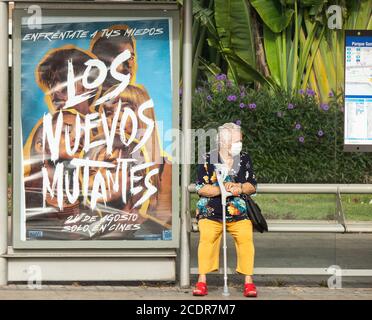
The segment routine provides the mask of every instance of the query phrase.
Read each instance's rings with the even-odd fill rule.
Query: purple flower
[[[278,113],[277,111],[277,117],[282,117],[283,115],[283,113],[279,111]]]
[[[249,103],[249,108],[252,109],[256,109],[256,104],[255,103],[251,103],[250,105]]]
[[[324,135],[324,132],[321,130],[319,130],[317,134],[318,134],[319,138],[320,137]]]
[[[229,95],[227,98],[228,101],[232,102],[237,100],[237,97],[234,95]]]
[[[240,126],[241,124],[241,120],[236,120],[236,122],[235,123]]]
[[[220,81],[226,80],[226,78],[227,78],[225,74],[218,74],[217,76],[216,74],[216,79]]]
[[[321,105],[321,109],[324,111],[328,111],[329,109],[329,105],[324,103],[322,104]]]
[[[205,98],[209,101],[212,101],[212,97],[213,96],[209,95]]]
[[[232,81],[231,80],[227,80],[226,83],[227,87],[232,87]]]
[[[244,103],[240,103],[239,107],[240,105],[240,108],[244,108],[245,106],[245,104]]]
[[[333,91],[330,91],[329,93],[329,97],[334,97],[334,95]]]
[[[246,96],[245,92],[242,91],[240,94],[241,98],[244,98]]]
[[[300,143],[304,143],[305,139],[303,136],[300,136],[298,139]]]
[[[300,89],[299,92],[302,96],[305,92],[303,89]]]
[[[315,91],[311,89],[307,89],[306,92],[307,95],[310,96],[314,96],[315,95]]]
[[[217,85],[217,90],[220,92],[222,89],[222,85],[220,84]]]
[[[290,110],[294,109],[294,105],[292,103],[288,103],[288,109]]]
[[[301,124],[297,123],[296,122],[295,129],[300,130],[301,128]]]

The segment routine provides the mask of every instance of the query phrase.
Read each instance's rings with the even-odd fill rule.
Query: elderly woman
[[[251,159],[247,152],[242,152],[242,135],[240,126],[233,123],[227,123],[218,128],[218,152],[211,152],[206,154],[204,163],[198,164],[196,188],[200,198],[197,204],[197,218],[200,234],[198,250],[198,269],[199,277],[192,295],[203,296],[207,294],[206,274],[219,269],[219,256],[223,225],[221,195],[215,171],[215,163],[223,163],[229,171],[224,183],[225,188],[233,195],[227,198],[226,211],[226,230],[234,237],[237,255],[237,272],[245,275],[244,296],[249,297],[257,297],[257,291],[252,279],[254,260],[253,227],[247,213],[247,208],[241,194],[252,194],[256,192],[256,181]]]

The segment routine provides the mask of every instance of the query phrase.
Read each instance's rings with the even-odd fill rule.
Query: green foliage
[[[235,122],[241,125],[244,134],[243,147],[251,154],[259,183],[372,183],[372,160],[368,154],[348,153],[343,153],[343,108],[337,102],[338,97],[332,96],[329,104],[319,105],[313,90],[308,89],[294,97],[283,91],[277,93],[264,89],[258,91],[245,86],[236,86],[231,80],[220,80],[214,79],[197,88],[194,94],[192,120],[195,129],[202,128],[206,129],[214,128],[226,122]],[[217,78],[223,79],[224,75]]]
[[[250,7],[246,0],[211,0],[203,1],[197,0],[193,2],[194,24],[199,24],[201,29],[198,36],[199,38],[193,42],[197,45],[197,51],[194,55],[193,78],[193,86],[195,86],[200,65],[204,67],[204,70],[207,74],[217,66],[220,70],[225,68],[235,83],[251,83],[255,81],[262,84],[266,84],[271,86],[273,82],[268,79],[256,69],[255,56],[255,49],[252,30],[251,29],[251,18]],[[204,51],[203,46],[206,37],[209,47],[214,55],[209,54],[210,58],[201,58],[200,55]],[[213,4],[214,11],[210,10]],[[208,4],[208,8],[204,7]],[[194,34],[198,31],[194,30]]]
[[[224,52],[232,52],[244,62],[242,63],[251,67],[251,69],[255,70],[255,50],[252,31],[251,28],[251,17],[250,8],[245,0],[215,0],[215,17],[216,27],[221,48]],[[241,68],[239,63],[232,60],[230,67],[234,70],[231,70],[236,78],[240,78],[244,77],[247,82],[254,80],[254,78],[250,77],[250,73]],[[230,60],[229,56],[226,57]]]
[[[284,30],[289,24],[294,13],[294,9],[286,9],[279,0],[251,0],[250,3],[256,10],[266,25],[274,32],[280,32]]]
[[[328,91],[343,92],[343,42],[345,29],[372,29],[372,2],[368,0],[353,1],[339,0],[193,0],[195,22],[200,24],[201,31],[195,33],[197,49],[195,55],[193,71],[194,86],[201,77],[200,70],[205,75],[209,76],[210,71],[218,68],[227,74],[237,84],[251,84],[255,82],[275,90],[279,87],[289,94],[295,95],[299,89],[312,88],[317,94],[318,102],[328,102]],[[329,15],[326,10],[335,3],[342,7],[343,30],[332,30],[328,28],[328,21]],[[261,42],[265,50],[259,50]],[[205,50],[206,43],[210,50]],[[254,24],[259,27],[253,28]]]

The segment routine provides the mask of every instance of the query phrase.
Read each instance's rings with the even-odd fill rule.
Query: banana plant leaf
[[[294,9],[284,7],[279,0],[250,0],[251,5],[252,5],[260,16],[264,23],[274,32],[281,32],[287,27],[291,20],[294,13]]]

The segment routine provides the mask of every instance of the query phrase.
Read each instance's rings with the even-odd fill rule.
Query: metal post
[[[222,204],[223,210],[223,253],[224,273],[224,286],[222,295],[227,296],[229,296],[230,295],[227,282],[228,281],[227,270],[227,248],[226,229],[226,198],[227,197],[223,196]]]
[[[188,187],[190,183],[190,157],[191,135],[190,131],[191,125],[192,90],[191,84],[192,80],[192,0],[184,0],[183,14],[183,28],[184,32],[183,43],[183,89],[182,120],[183,139],[182,144],[182,169],[181,190],[182,194],[181,207],[181,227],[180,262],[180,287],[185,288],[190,286],[190,249],[188,229],[189,213],[188,211],[189,201]]]
[[[223,212],[223,252],[224,286],[222,296],[228,296],[230,295],[228,286],[227,281],[228,281],[227,272],[227,252],[226,229],[226,209],[227,197],[233,195],[225,190],[224,183],[225,179],[228,174],[228,168],[223,164],[216,164],[216,174],[218,183],[220,188]]]
[[[1,203],[0,212],[0,285],[7,285],[7,259],[1,255],[8,253],[7,252],[8,220],[7,196],[8,182],[8,157],[8,84],[8,22],[8,5],[4,2],[0,2],[0,74],[2,78],[0,82],[0,106],[2,115],[0,118],[0,151],[0,177],[0,205]]]
[[[344,229],[345,227],[345,232],[347,232],[347,226],[345,217],[343,209],[342,201],[341,196],[340,189],[341,188],[337,187],[336,200],[336,218],[339,224],[343,225]]]

